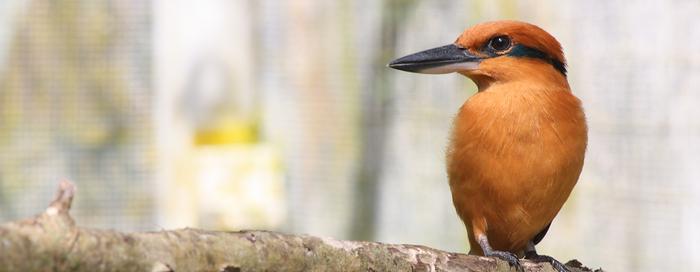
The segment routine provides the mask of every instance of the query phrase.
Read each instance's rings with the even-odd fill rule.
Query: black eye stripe
[[[549,55],[537,49],[518,44],[517,44],[506,54],[507,56],[518,57],[527,57],[539,59],[543,60],[551,64],[554,68],[560,72],[565,76],[567,72],[566,67],[564,63]]]
[[[539,59],[551,64],[554,68],[565,76],[567,72],[566,67],[564,63],[549,55],[537,49],[519,44],[512,44],[507,52],[493,50],[490,46],[491,40],[481,49],[481,53],[487,56],[487,58],[493,58],[502,56],[517,57],[527,57],[532,58]]]

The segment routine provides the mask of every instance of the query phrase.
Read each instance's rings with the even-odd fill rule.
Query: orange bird
[[[454,122],[450,146],[447,153],[447,168],[454,207],[466,226],[471,247],[470,253],[503,259],[520,271],[519,255],[538,262],[550,262],[557,271],[567,271],[566,267],[551,257],[537,254],[534,247],[545,235],[552,221],[570,194],[578,179],[582,169],[587,142],[587,126],[580,100],[572,94],[566,76],[566,64],[561,46],[555,38],[535,25],[516,21],[496,21],[479,24],[468,29],[452,44],[420,52],[391,61],[389,67],[410,72],[437,74],[456,72],[468,77],[476,83],[479,91],[463,104]]]

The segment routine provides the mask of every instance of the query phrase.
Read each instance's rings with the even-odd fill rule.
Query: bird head
[[[493,83],[514,81],[526,78],[530,80],[534,77],[539,77],[544,80],[566,81],[566,64],[561,46],[555,38],[541,28],[528,23],[516,21],[495,21],[478,24],[464,31],[454,43],[420,52],[399,58],[389,63],[389,67],[396,69],[410,72],[432,74],[440,74],[456,72],[471,78],[477,85],[480,91]]]

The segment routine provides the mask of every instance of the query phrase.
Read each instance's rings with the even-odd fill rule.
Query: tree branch
[[[0,270],[15,271],[222,271],[235,271],[510,271],[507,263],[489,258],[446,252],[418,245],[395,245],[372,242],[346,241],[302,235],[292,235],[266,231],[219,232],[193,229],[151,232],[125,233],[77,227],[68,213],[76,190],[72,183],[63,181],[54,200],[45,212],[32,218],[0,225]],[[536,264],[524,260],[525,271],[553,271],[548,264]],[[574,260],[567,264],[572,271],[592,271]]]

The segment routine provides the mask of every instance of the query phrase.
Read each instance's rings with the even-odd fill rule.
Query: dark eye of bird
[[[488,45],[492,50],[497,51],[503,51],[511,47],[511,41],[509,37],[504,35],[503,36],[499,36],[495,37],[490,40]]]

